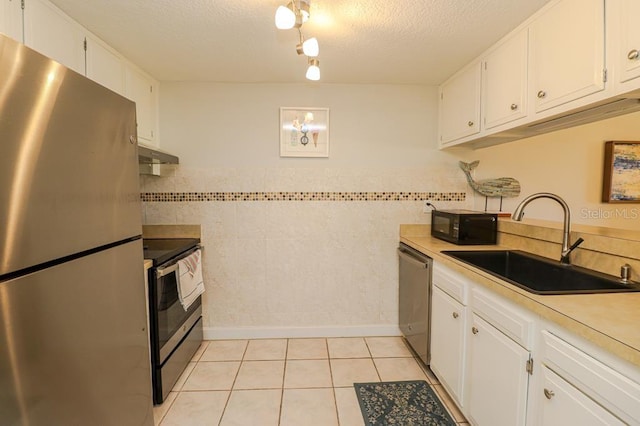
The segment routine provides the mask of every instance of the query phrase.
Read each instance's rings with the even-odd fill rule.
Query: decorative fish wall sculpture
[[[474,181],[471,175],[471,170],[475,169],[478,165],[480,161],[474,161],[470,163],[467,163],[460,161],[459,165],[465,174],[469,185],[478,193],[486,197],[516,197],[520,194],[521,188],[520,184],[516,179],[508,177],[501,177],[499,178]]]

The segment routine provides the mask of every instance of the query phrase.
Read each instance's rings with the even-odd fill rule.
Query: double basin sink
[[[529,253],[516,250],[488,250],[464,251],[443,251],[442,254],[449,256],[511,283],[532,293],[544,295],[597,293],[628,292],[640,292],[640,283],[624,283],[616,277],[573,265],[568,265]]]

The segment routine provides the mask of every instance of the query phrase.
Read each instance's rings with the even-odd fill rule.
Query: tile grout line
[[[184,385],[195,369],[199,362],[203,354],[206,350],[209,345],[210,341],[206,341],[202,350],[199,354],[198,358],[194,362],[196,365],[187,376],[185,379],[185,381],[180,388],[180,390],[176,391],[176,395],[168,406],[159,420],[157,424],[160,426],[169,412],[171,408],[177,399],[180,395],[183,389]],[[201,350],[199,348],[196,353],[199,351]],[[174,391],[172,390],[170,393]],[[155,425],[155,418],[154,423]]]
[[[286,340],[285,358],[284,363],[281,394],[279,409],[278,420],[278,426],[281,424],[282,420],[283,407],[284,399],[284,390],[285,392],[284,384],[287,368],[287,363],[289,351],[289,343],[290,339],[288,337]]]
[[[377,365],[376,364],[368,342],[367,342],[366,338],[363,337],[363,339],[369,353],[371,361],[373,365],[377,375],[379,383],[380,382],[382,382],[381,376]]]
[[[340,416],[339,416],[337,400],[335,389],[336,389],[335,384],[333,377],[333,372],[331,364],[331,360],[329,352],[328,343],[328,339],[326,338],[322,340],[324,340],[325,348],[327,356],[327,362],[329,366],[329,372],[331,383],[331,387],[332,391],[336,417],[338,426],[340,426]]]
[[[247,351],[249,343],[249,340],[247,340],[239,365],[230,388],[229,393],[226,399],[218,424],[220,426],[222,422],[228,406],[234,387],[244,360],[245,355]]]

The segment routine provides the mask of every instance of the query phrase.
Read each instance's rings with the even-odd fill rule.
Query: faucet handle
[[[584,240],[584,239],[580,237],[569,247],[568,251],[570,252],[572,251],[581,244]]]
[[[561,253],[561,257],[560,262],[563,264],[570,264],[570,253],[576,248],[583,242],[584,242],[584,239],[580,237],[566,250]]]

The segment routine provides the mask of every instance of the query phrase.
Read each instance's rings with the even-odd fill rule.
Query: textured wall
[[[211,337],[397,334],[397,248],[399,223],[427,223],[430,215],[422,213],[423,198],[432,198],[439,207],[467,207],[467,185],[453,157],[435,149],[436,88],[411,86],[374,86],[242,85],[171,83],[163,84],[161,96],[162,147],[180,156],[181,165],[170,172],[170,177],[143,177],[144,200],[168,200],[144,202],[144,221],[148,224],[202,223],[206,287],[204,314],[207,335]],[[315,106],[331,108],[331,149],[329,159],[295,159],[278,157],[278,112],[280,106]]]
[[[478,179],[510,176],[520,180],[522,187],[521,197],[504,200],[505,211],[512,211],[525,196],[537,192],[551,192],[560,195],[570,206],[573,223],[635,230],[640,229],[640,203],[610,204],[601,202],[603,176],[604,146],[606,141],[640,141],[640,113],[630,114],[497,146],[468,153],[468,158],[481,160],[475,174]],[[525,209],[525,217],[562,222],[562,210],[558,204],[549,200],[536,200]],[[475,195],[474,200],[475,208],[484,208],[484,197]],[[489,206],[496,206],[496,200],[491,200]]]

